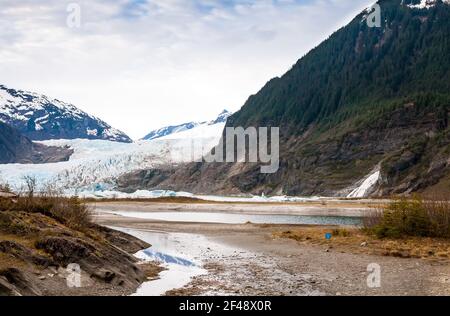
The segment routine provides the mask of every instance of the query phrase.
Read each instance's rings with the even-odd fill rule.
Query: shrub
[[[411,199],[405,198],[397,198],[379,210],[367,216],[364,220],[364,225],[365,229],[380,238],[388,237],[395,238],[399,238],[405,236],[432,237],[437,237],[450,238],[450,202],[447,197],[443,199],[429,198],[425,199],[419,196],[416,196]]]
[[[1,177],[0,180],[0,191],[9,193],[13,193],[12,192],[10,185],[6,182],[3,181]]]
[[[78,230],[82,230],[91,226],[92,220],[90,211],[86,204],[76,197],[70,198],[60,198],[55,200],[50,211],[51,215],[50,216],[66,225],[71,228]]]
[[[12,192],[10,187],[9,184],[5,183],[7,184],[0,183],[0,191],[8,193],[11,193]]]
[[[55,191],[49,190],[39,196],[28,194],[19,197],[14,201],[6,199],[0,201],[0,211],[13,211],[33,213],[39,213],[52,218],[65,225],[73,229],[82,231],[92,226],[90,211],[86,204],[77,197],[67,198]]]

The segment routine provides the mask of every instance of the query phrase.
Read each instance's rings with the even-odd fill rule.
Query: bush
[[[364,219],[364,225],[365,229],[380,238],[388,237],[393,238],[398,238],[406,236],[431,237],[435,237],[450,238],[450,201],[446,198],[442,199],[430,198],[426,199],[416,196],[411,199],[403,198],[398,198],[394,200],[380,210],[371,214]]]
[[[4,182],[0,177],[0,191],[8,193],[12,193],[12,191],[10,185],[6,182]]]
[[[73,229],[81,231],[88,228],[92,225],[90,210],[84,202],[75,197],[67,198],[53,191],[47,191],[46,193],[38,196],[26,194],[25,196],[20,196],[14,201],[6,199],[0,201],[0,211],[13,211],[33,213],[39,213],[52,218],[65,225]]]
[[[0,183],[0,191],[3,192],[10,193],[12,192],[10,186],[6,183],[7,184]]]

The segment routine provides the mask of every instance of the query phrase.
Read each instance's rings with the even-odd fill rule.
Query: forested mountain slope
[[[421,191],[437,185],[449,178],[450,160],[450,135],[448,123],[450,103],[450,4],[437,0],[424,7],[419,1],[380,0],[382,27],[369,27],[366,22],[367,11],[363,12],[298,61],[284,76],[270,80],[256,95],[251,96],[241,109],[227,120],[227,127],[268,126],[281,127],[280,170],[274,174],[261,174],[259,164],[219,164],[195,163],[179,170],[167,180],[159,184],[160,187],[197,192],[275,194],[302,195],[346,195],[368,175],[380,169],[380,179],[368,194],[383,195]]]

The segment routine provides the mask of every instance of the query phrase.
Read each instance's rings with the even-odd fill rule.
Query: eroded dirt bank
[[[93,224],[80,230],[72,229],[43,214],[12,211],[0,212],[0,295],[15,296],[55,296],[86,295],[90,296],[111,295],[127,295],[133,293],[142,282],[146,281],[148,277],[158,275],[160,269],[154,264],[141,265],[133,255],[137,251],[151,246],[138,239],[126,234]]]

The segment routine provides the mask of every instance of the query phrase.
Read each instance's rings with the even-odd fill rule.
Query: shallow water
[[[359,217],[335,216],[319,216],[297,215],[266,215],[260,214],[256,215],[248,214],[221,213],[195,212],[129,212],[115,211],[114,214],[120,215],[126,217],[174,222],[189,222],[212,223],[235,224],[244,224],[248,222],[259,224],[298,224],[321,225],[346,225],[357,226],[362,224],[362,219]]]
[[[143,260],[156,261],[160,262],[168,269],[160,273],[160,279],[143,283],[134,295],[139,296],[156,296],[163,295],[168,291],[184,287],[196,276],[207,274],[206,270],[202,268],[202,259],[209,258],[213,248],[215,253],[227,256],[231,256],[236,253],[237,249],[210,240],[204,236],[192,234],[178,233],[172,233],[112,227],[150,243],[152,247],[138,252],[135,256]],[[358,217],[329,216],[284,215],[258,214],[217,213],[207,212],[136,212],[116,211],[111,213],[127,217],[174,222],[194,222],[209,223],[242,224],[249,222],[260,224],[300,224],[323,225],[360,225],[362,219]]]
[[[156,231],[149,231],[115,227],[110,227],[112,228],[132,235],[151,244],[152,247],[138,252],[135,256],[145,261],[159,261],[168,269],[160,273],[160,279],[152,281],[144,282],[138,289],[134,296],[159,296],[171,290],[181,288],[186,285],[196,276],[202,275],[208,272],[202,268],[201,259],[206,257],[212,248],[221,253],[228,254],[233,253],[236,249],[232,248],[210,241],[206,237],[192,234],[176,233],[168,233]]]

